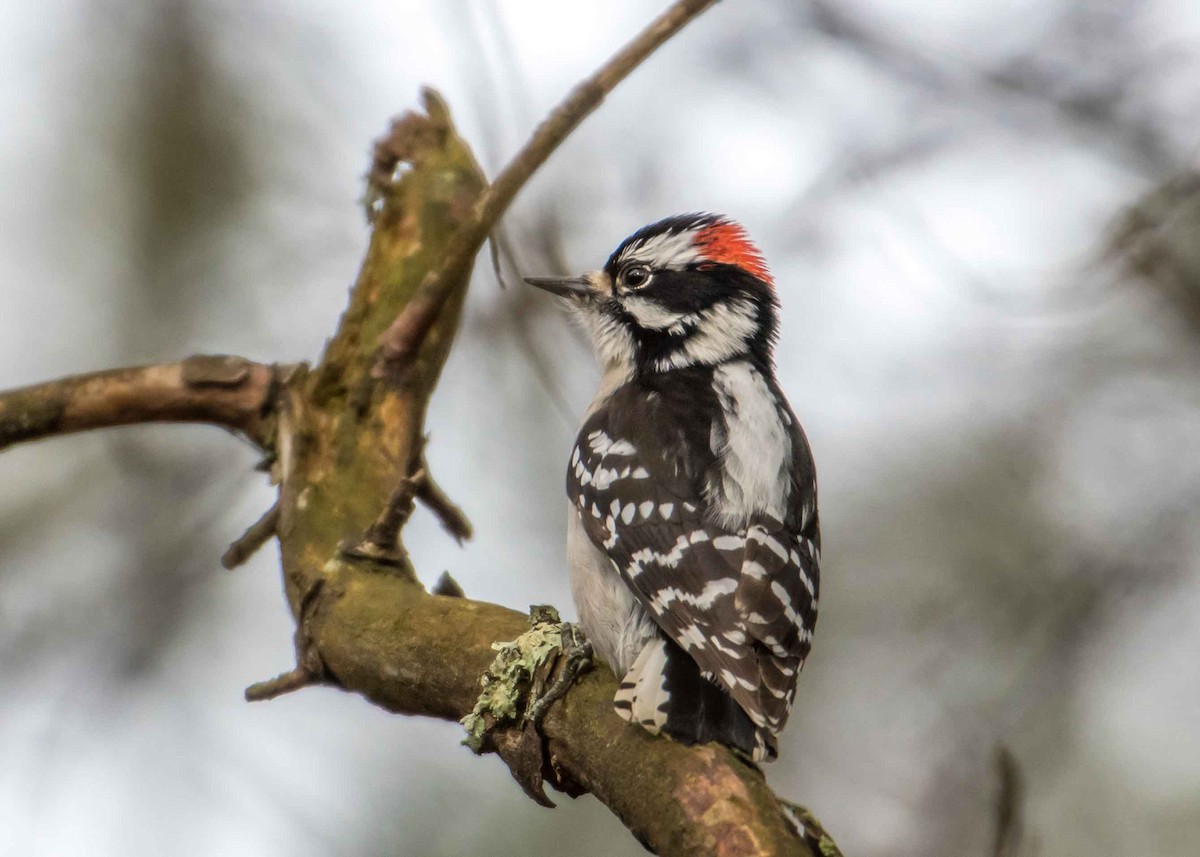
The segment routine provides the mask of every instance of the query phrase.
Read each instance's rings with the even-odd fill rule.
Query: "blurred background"
[[[1200,187],[1200,14],[1191,0],[745,0],[716,5],[633,75],[541,171],[506,218],[508,275],[594,268],[629,231],[662,216],[700,208],[743,220],[774,268],[784,304],[779,373],[817,454],[825,548],[821,626],[771,781],[781,794],[810,806],[852,857],[991,856],[1001,807],[1024,807],[1019,855],[1195,855],[1200,848]],[[539,116],[667,3],[452,0],[438,3],[227,0],[51,0],[0,8],[0,389],[85,370],[220,351],[280,362],[316,359],[353,282],[368,231],[358,202],[372,142],[427,82],[441,89],[490,175],[524,140]],[[25,446],[0,455],[0,855],[634,855],[642,850],[595,799],[566,800],[551,814],[525,799],[497,758],[473,759],[454,724],[391,716],[350,695],[320,688],[249,706],[242,687],[292,666],[291,631],[272,549],[232,575],[219,569],[219,554],[272,500],[249,447],[206,427],[143,427]],[[420,511],[404,537],[427,583],[449,568],[470,595],[516,607],[550,601],[571,612],[564,567],[562,475],[578,417],[597,379],[588,351],[547,300],[498,282],[482,257],[461,333],[430,414],[432,468],[476,523],[476,539],[460,550]],[[1002,790],[996,760],[1003,746],[1017,771]]]

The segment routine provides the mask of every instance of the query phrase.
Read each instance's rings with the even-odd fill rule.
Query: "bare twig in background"
[[[398,379],[416,355],[450,293],[458,287],[458,281],[466,275],[477,252],[524,184],[576,127],[601,104],[605,96],[645,59],[690,21],[714,4],[716,0],[679,0],[620,51],[596,73],[576,86],[569,95],[539,126],[529,141],[501,172],[476,203],[472,217],[459,228],[439,265],[426,276],[415,295],[380,338],[381,353],[374,372],[377,376]]]
[[[575,420],[560,381],[548,359],[543,354],[533,333],[528,313],[545,311],[545,303],[531,302],[520,294],[505,302],[503,309],[510,317],[517,345],[529,361],[535,377],[547,395],[553,408],[566,427],[574,429]],[[550,205],[539,210],[532,225],[534,252],[540,259],[536,270],[558,275],[568,274],[562,248],[563,228],[555,208]],[[509,238],[508,232],[501,227],[493,236],[492,245],[496,252],[494,263],[497,279],[501,277],[504,263],[516,274],[529,269]],[[572,325],[567,328],[578,335],[578,330]]]
[[[499,244],[502,227],[498,226],[496,230],[489,236],[488,240],[490,261],[492,266],[493,275],[501,289],[504,290],[508,288],[502,268],[501,252]]]
[[[996,826],[994,844],[992,853],[993,857],[1016,857],[1022,840],[1024,819],[1023,814],[1024,786],[1017,761],[1007,747],[1000,746],[996,752],[996,765],[999,787],[996,806]]]
[[[1200,332],[1200,258],[1196,237],[1200,232],[1200,172],[1186,171],[1148,192],[1122,215],[1110,230],[1107,240],[1106,254],[1163,295],[1195,331]]]
[[[892,32],[870,22],[844,5],[824,0],[809,0],[792,8],[805,17],[814,29],[854,49],[862,56],[921,87],[970,103],[979,95],[998,96],[1016,118],[1035,121],[1044,116],[1064,123],[1080,134],[1080,139],[1106,150],[1117,159],[1144,175],[1160,175],[1178,165],[1178,156],[1158,127],[1139,116],[1124,116],[1119,110],[1120,93],[1110,93],[1107,99],[1092,94],[1073,93],[1028,56],[1004,67],[991,69],[948,65],[931,57]]]

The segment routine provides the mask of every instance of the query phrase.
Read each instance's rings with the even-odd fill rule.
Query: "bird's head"
[[[640,372],[661,372],[701,365],[714,365],[733,359],[755,358],[769,367],[776,330],[777,300],[772,280],[763,257],[739,224],[713,214],[691,214],[665,219],[640,229],[622,242],[601,270],[570,278],[526,278],[526,282],[566,299],[589,336],[601,360],[608,366],[626,365]]]

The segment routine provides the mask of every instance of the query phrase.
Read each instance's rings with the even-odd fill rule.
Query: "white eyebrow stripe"
[[[623,250],[617,260],[618,264],[623,264],[633,261],[645,262],[658,269],[680,270],[701,259],[701,252],[695,245],[696,229],[686,229],[678,232],[667,232],[656,234],[632,243]]]

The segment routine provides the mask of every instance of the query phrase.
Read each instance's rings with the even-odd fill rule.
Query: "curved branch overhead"
[[[75,377],[0,394],[0,446],[94,428],[158,421],[207,422],[241,433],[267,451],[279,489],[279,503],[227,553],[226,563],[234,566],[274,535],[279,541],[286,596],[296,621],[296,667],[247,691],[250,698],[267,698],[311,684],[333,685],[362,695],[389,711],[458,720],[472,711],[496,641],[511,640],[528,628],[525,617],[509,609],[452,595],[428,593],[419,583],[399,533],[415,501],[429,505],[457,538],[470,535],[465,518],[432,480],[424,455],[424,412],[453,341],[475,253],[527,178],[625,75],[714,0],[680,0],[567,98],[538,129],[529,143],[491,186],[454,128],[448,110],[437,94],[427,90],[424,113],[409,112],[377,144],[368,193],[373,232],[348,305],[318,364],[281,369],[236,358],[196,357],[177,363]],[[570,795],[591,791],[651,850],[661,855],[835,855],[837,849],[807,812],[775,797],[759,770],[718,745],[687,747],[624,723],[612,711],[615,679],[602,667],[587,674],[548,710],[540,732],[498,725],[490,742],[526,788],[544,772]]]

